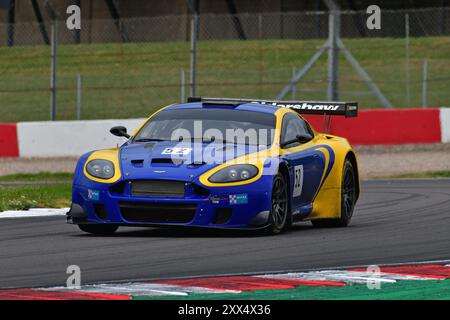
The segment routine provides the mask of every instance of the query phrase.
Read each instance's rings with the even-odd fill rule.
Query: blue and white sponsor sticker
[[[162,152],[162,154],[167,155],[187,155],[192,152],[192,148],[185,148],[179,147],[176,147],[172,148],[165,148]]]
[[[230,194],[229,197],[229,203],[230,205],[239,204],[247,204],[248,202],[248,195],[246,194]]]
[[[88,199],[93,200],[99,200],[100,196],[100,194],[99,190],[93,190],[89,189],[87,190],[88,192]]]
[[[228,199],[228,197],[224,196],[211,196],[210,198],[209,196],[209,201],[210,199],[211,203],[215,204],[219,204],[221,200],[222,201],[227,201]]]

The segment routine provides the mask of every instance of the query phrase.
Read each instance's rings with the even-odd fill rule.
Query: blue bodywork
[[[92,152],[84,155],[79,159],[75,172],[71,210],[68,214],[68,222],[78,224],[103,224],[161,226],[168,225],[226,228],[260,228],[266,225],[271,206],[272,184],[275,172],[266,172],[254,182],[237,186],[204,186],[198,178],[204,173],[214,168],[217,164],[194,165],[190,163],[169,164],[164,162],[152,163],[152,159],[171,156],[161,154],[164,149],[174,146],[174,142],[166,141],[143,143],[133,143],[130,139],[119,148],[120,169],[122,176],[119,181],[109,184],[96,182],[88,178],[83,172],[86,161]],[[293,219],[300,220],[308,216],[312,210],[312,203],[319,187],[324,170],[330,171],[333,164],[327,164],[322,152],[315,150],[319,147],[327,147],[333,156],[330,162],[334,162],[334,154],[330,147],[321,145],[300,152],[288,154],[270,160],[284,165],[289,174],[288,192]],[[122,214],[121,205],[125,203],[139,205],[172,205],[190,207],[195,210],[192,220],[180,222],[166,221],[151,222],[128,220]],[[136,180],[161,180],[182,181],[185,186],[184,197],[149,197],[132,195],[130,181]],[[238,106],[234,109],[275,114],[277,107],[249,103]],[[294,168],[301,164],[304,171],[303,189],[299,197],[292,196],[296,174]],[[184,108],[204,108],[200,102],[170,106],[171,109]],[[216,221],[216,213],[225,208],[231,214],[226,221]],[[208,145],[200,143],[192,148],[200,150]],[[145,160],[135,163],[136,158]],[[233,144],[227,147],[234,148]]]

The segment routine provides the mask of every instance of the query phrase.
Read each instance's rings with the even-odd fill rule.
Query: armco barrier
[[[441,132],[441,141],[444,143],[449,143],[450,141],[450,108],[441,108],[440,111]]]
[[[441,142],[440,108],[433,109],[408,109],[376,110],[365,110],[359,111],[358,117],[354,118],[337,117],[333,117],[331,124],[330,133],[336,135],[346,137],[353,145],[392,144],[436,143]],[[323,129],[323,116],[306,116],[313,127],[320,131]]]
[[[109,134],[109,128],[118,125],[125,125],[131,134],[145,119],[127,119],[123,120],[60,121],[54,122],[26,122],[15,124],[0,124],[0,157],[50,157],[79,156],[84,153],[93,150],[113,147],[124,142],[124,138],[119,138]],[[357,118],[333,117],[330,133],[345,137],[354,145],[424,143],[431,143],[450,142],[450,108],[435,108],[431,109],[361,110]],[[313,126],[320,132],[323,128],[323,116],[306,116]]]
[[[89,151],[114,147],[118,144],[122,144],[126,139],[117,137],[109,133],[110,128],[114,126],[121,125],[127,127],[128,131],[132,133],[146,119],[128,119],[124,120],[104,120],[82,121],[31,122],[17,123],[18,133],[18,140],[20,157],[52,157],[79,156]]]
[[[15,123],[11,124],[0,124],[0,157],[18,157],[19,155],[18,141],[17,132],[17,127]]]

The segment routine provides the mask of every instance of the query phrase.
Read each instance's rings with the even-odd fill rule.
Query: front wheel
[[[349,160],[346,160],[344,165],[342,178],[341,193],[341,214],[340,218],[336,219],[311,220],[312,224],[317,227],[346,227],[350,223],[353,213],[356,201],[356,185],[357,183],[356,178],[356,174],[354,168],[352,164]]]
[[[112,235],[118,228],[118,226],[114,225],[91,224],[81,224],[77,226],[79,227],[79,229],[87,233],[98,235],[104,235],[104,236],[108,235]]]
[[[288,191],[285,179],[282,174],[279,173],[274,177],[272,191],[271,208],[269,218],[269,225],[267,228],[267,232],[270,234],[278,234],[288,227],[290,221],[288,201]]]

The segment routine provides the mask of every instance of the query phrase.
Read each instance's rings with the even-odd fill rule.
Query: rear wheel
[[[118,228],[118,226],[114,225],[104,225],[98,224],[100,225],[94,224],[82,224],[78,225],[79,229],[83,231],[91,234],[100,235],[112,235]]]
[[[354,208],[356,201],[356,174],[352,164],[349,160],[346,160],[344,165],[342,182],[341,193],[341,215],[339,219],[334,219],[312,220],[312,224],[317,227],[343,227],[347,226],[350,222],[353,215]]]
[[[274,177],[272,191],[271,208],[269,218],[269,225],[267,229],[269,234],[278,234],[288,227],[290,225],[289,221],[290,217],[289,215],[288,196],[288,192],[286,183],[285,179],[282,174],[279,173]]]

